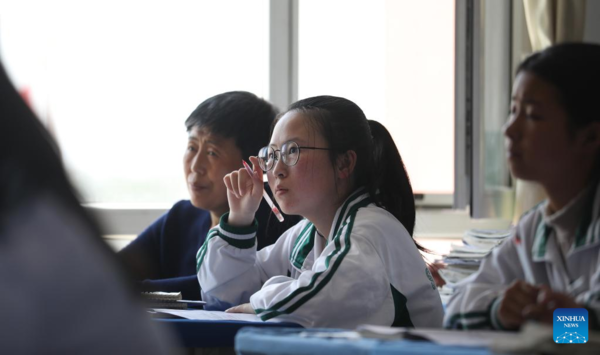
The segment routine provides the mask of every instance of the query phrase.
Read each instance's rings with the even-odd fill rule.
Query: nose
[[[519,116],[520,116],[519,112],[514,114],[510,114],[507,121],[506,122],[503,127],[504,135],[507,138],[514,141],[518,138],[519,132],[519,125],[521,120]]]
[[[276,157],[273,168],[271,171],[274,176],[280,178],[287,176],[287,171],[288,167],[287,165],[283,163],[282,159],[281,154],[277,154]]]
[[[194,172],[202,175],[206,173],[206,159],[203,159],[204,155],[201,151],[198,151],[194,157],[192,158],[191,169]]]

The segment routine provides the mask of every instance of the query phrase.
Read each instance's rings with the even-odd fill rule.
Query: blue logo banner
[[[585,343],[588,341],[588,311],[583,308],[557,308],[553,314],[553,338],[556,343],[576,344]]]

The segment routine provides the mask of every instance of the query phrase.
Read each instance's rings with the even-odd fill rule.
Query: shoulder
[[[165,213],[163,217],[167,220],[173,220],[178,223],[194,221],[202,221],[206,220],[210,221],[210,213],[207,211],[196,207],[192,205],[191,201],[187,200],[181,200],[173,205],[171,209]]]
[[[533,234],[527,232],[538,227],[540,221],[543,216],[543,211],[548,200],[544,200],[533,207],[529,210],[522,214],[517,224],[517,235],[524,237],[529,235],[533,236]]]
[[[174,204],[168,212],[170,214],[183,214],[204,215],[211,215],[208,211],[193,206],[190,200],[180,200]]]
[[[138,237],[143,239],[152,238],[162,238],[166,235],[173,236],[178,236],[182,234],[193,234],[202,233],[202,231],[206,231],[210,228],[211,222],[210,213],[205,210],[199,209],[193,206],[189,200],[183,200],[174,204],[173,207],[156,220],[141,233]]]
[[[410,244],[414,244],[410,235],[404,226],[390,213],[384,209],[373,204],[371,204],[358,210],[352,230],[352,235],[361,235],[371,240],[381,239],[384,240],[391,239],[410,242]]]

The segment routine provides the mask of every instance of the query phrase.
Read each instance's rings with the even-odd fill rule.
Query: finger
[[[525,318],[530,319],[535,319],[537,315],[538,314],[539,314],[541,309],[540,305],[535,304],[531,304],[523,308],[522,312],[522,316]]]
[[[536,301],[539,303],[546,303],[553,299],[557,298],[558,294],[552,291],[549,286],[545,285],[541,285],[540,288]]]
[[[238,181],[239,181],[239,173],[238,171],[234,171],[228,175],[230,175],[231,185],[231,187],[232,191],[238,199],[241,198]]]
[[[259,164],[259,161],[257,157],[256,156],[253,156],[249,157],[249,159],[252,164],[253,170],[256,176],[260,176],[261,178],[261,183],[262,181],[262,177],[264,173]]]
[[[232,186],[231,178],[231,174],[228,174],[224,176],[223,180],[227,189],[228,193],[229,193],[237,198],[239,198],[235,193]]]
[[[527,283],[527,282],[520,280],[516,285],[516,290],[517,290],[522,294],[529,298],[533,302],[535,302],[536,297],[539,292],[539,287]]]
[[[528,295],[523,293],[519,290],[512,290],[511,292],[507,291],[504,296],[503,302],[506,306],[515,307],[521,309],[526,306],[530,304],[534,304],[536,303],[534,299]]]
[[[508,305],[498,310],[500,315],[501,314],[503,319],[508,319],[512,322],[517,324],[521,324],[523,320],[524,319],[522,314],[523,312],[523,308],[519,306],[513,305]]]
[[[254,156],[252,156],[249,158],[253,166],[254,176],[252,181],[253,183],[253,194],[258,195],[262,195],[263,193],[264,188],[263,175],[263,171],[260,167],[258,160],[258,158]]]
[[[238,173],[238,188],[240,195],[240,196],[244,196],[248,190],[249,191],[252,188],[253,184],[252,177],[245,168],[244,169],[240,169]]]
[[[235,306],[230,308],[226,310],[225,309],[225,313],[243,313],[241,312],[240,311],[240,306]]]
[[[523,281],[517,281],[510,286],[505,292],[505,297],[509,299],[511,302],[519,304],[523,306],[533,303],[536,303],[537,299],[538,289],[528,284]]]

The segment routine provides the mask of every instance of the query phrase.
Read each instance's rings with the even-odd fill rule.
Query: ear
[[[583,129],[582,136],[582,146],[585,150],[589,150],[591,152],[598,152],[600,149],[600,122],[593,122]]]
[[[355,168],[357,160],[357,156],[354,150],[349,150],[343,154],[339,155],[336,162],[336,169],[337,177],[341,179],[345,179],[349,178],[352,174]]]

